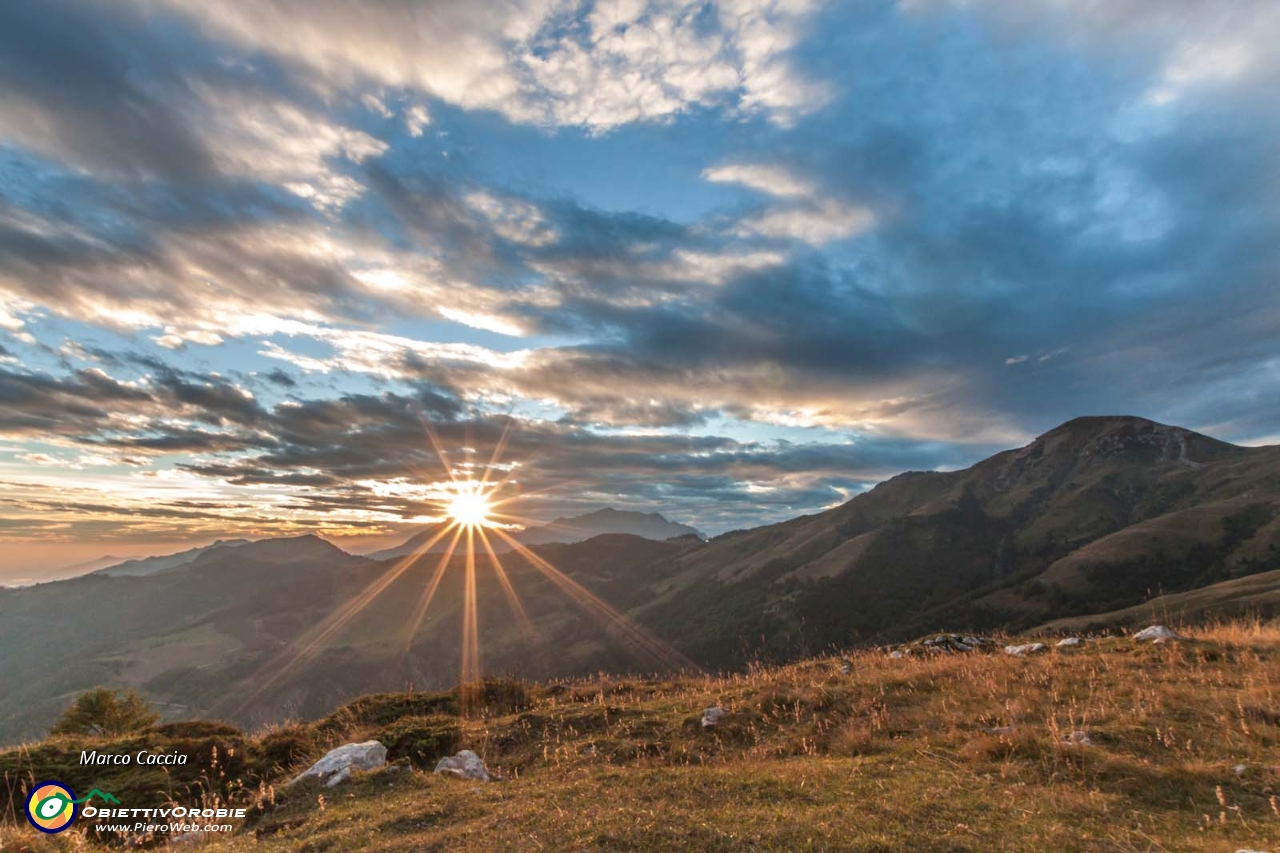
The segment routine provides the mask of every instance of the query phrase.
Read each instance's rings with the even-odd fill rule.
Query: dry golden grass
[[[837,656],[725,677],[652,680],[610,678],[531,690],[529,707],[463,720],[463,745],[478,751],[506,781],[482,786],[414,772],[375,772],[332,791],[288,790],[232,838],[214,839],[200,849],[215,851],[381,851],[458,849],[531,850],[1190,851],[1280,850],[1280,626],[1258,622],[1227,622],[1189,631],[1186,641],[1142,646],[1126,638],[1093,639],[1080,648],[1021,659],[994,652],[894,660],[877,651],[851,651],[849,676]],[[0,848],[7,850],[75,850],[83,841],[71,835],[43,840],[10,828],[0,835]],[[704,731],[698,721],[704,708],[717,704],[729,711],[720,727]],[[1067,744],[1073,732],[1086,732],[1091,746]],[[355,727],[343,734],[350,741],[368,733]]]

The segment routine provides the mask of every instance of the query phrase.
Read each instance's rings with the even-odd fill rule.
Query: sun
[[[488,498],[481,490],[480,484],[476,483],[463,484],[458,492],[448,500],[445,506],[446,513],[457,524],[463,527],[489,526],[491,523],[489,515],[492,510],[492,504]]]

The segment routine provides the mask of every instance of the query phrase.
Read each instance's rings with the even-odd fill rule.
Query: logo
[[[50,780],[37,785],[30,793],[26,802],[26,812],[29,822],[39,831],[50,834],[58,833],[69,827],[77,815],[77,806],[96,797],[110,803],[120,803],[113,795],[95,788],[84,798],[76,799],[71,789],[59,782]]]

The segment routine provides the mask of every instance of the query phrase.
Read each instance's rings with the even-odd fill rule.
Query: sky
[[[170,552],[224,537],[319,533],[354,551],[395,541],[434,516],[446,477],[436,446],[462,474],[481,471],[506,432],[497,480],[531,520],[608,507],[660,512],[713,534],[823,510],[903,470],[958,469],[1082,414],[1135,414],[1247,444],[1280,442],[1280,27],[1280,5],[1264,0],[953,0],[646,2],[642,0],[444,2],[301,0],[0,3],[0,584],[52,577],[82,559]]]

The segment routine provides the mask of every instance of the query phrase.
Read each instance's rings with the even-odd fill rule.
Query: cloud
[[[766,164],[728,164],[703,169],[702,177],[710,182],[739,184],[774,196],[786,198],[806,198],[816,195],[817,191],[813,183],[807,179],[796,176],[784,167]]]
[[[776,209],[743,220],[739,226],[740,231],[772,238],[797,240],[817,246],[833,241],[850,237],[872,226],[876,220],[875,214],[867,208],[830,201],[824,201],[813,205]]]
[[[829,97],[829,88],[798,73],[788,60],[817,5],[807,0],[775,0],[764,4],[739,0],[711,5],[689,2],[573,2],[534,0],[477,6],[466,2],[444,2],[417,9],[398,2],[367,3],[357,8],[341,2],[293,2],[282,0],[250,4],[161,0],[143,5],[190,17],[208,31],[249,50],[266,52],[302,69],[312,81],[331,90],[351,91],[366,81],[417,92],[464,108],[496,110],[513,122],[579,126],[602,131],[633,122],[663,121],[698,106],[728,105],[746,114],[761,113],[784,125],[824,104]],[[411,135],[420,135],[426,114],[411,111],[406,118]]]
[[[248,528],[386,530],[430,510],[422,492],[437,475],[424,420],[456,448],[494,442],[509,414],[518,425],[522,483],[552,490],[540,510],[620,503],[667,510],[719,530],[828,505],[901,468],[961,464],[1086,412],[1131,411],[1239,438],[1274,435],[1280,422],[1274,352],[1280,321],[1273,294],[1280,228],[1275,206],[1277,115],[1268,100],[1274,13],[1258,3],[1221,15],[1200,4],[918,3],[865,7],[778,2],[674,3],[187,3],[139,2],[0,9],[0,131],[4,160],[0,204],[0,430],[15,447],[0,454],[0,473],[35,488],[81,464],[96,485],[81,496],[23,492],[33,531],[45,511],[81,531]]]

